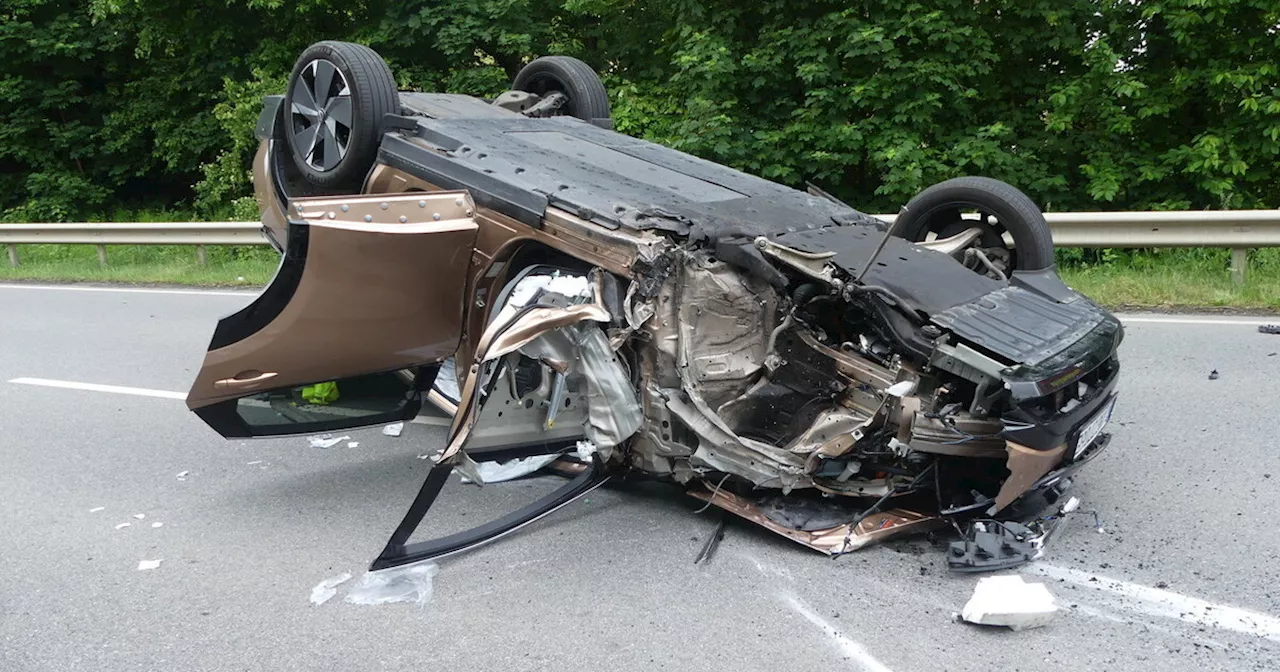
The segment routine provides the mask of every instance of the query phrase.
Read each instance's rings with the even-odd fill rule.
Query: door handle
[[[277,376],[279,372],[256,372],[256,375],[252,375],[244,378],[236,377],[219,380],[214,382],[214,388],[217,390],[232,390],[242,388],[251,387]],[[238,375],[255,374],[252,370]]]

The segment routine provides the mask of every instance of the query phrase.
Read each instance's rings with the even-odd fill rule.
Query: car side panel
[[[295,200],[289,211],[305,220],[290,222],[290,227],[307,226],[305,259],[285,263],[304,264],[294,289],[283,306],[251,306],[223,320],[255,324],[230,342],[211,348],[187,399],[188,407],[193,409],[262,391],[418,366],[450,357],[457,348],[462,332],[464,290],[477,229],[473,205],[465,192],[442,192],[395,197],[373,196]],[[220,324],[218,333],[234,332],[235,324]],[[264,373],[271,373],[256,383],[243,382]]]

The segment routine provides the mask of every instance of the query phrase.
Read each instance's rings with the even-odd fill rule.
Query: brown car
[[[845,553],[889,536],[955,522],[969,529],[951,548],[951,566],[967,571],[1007,566],[1035,557],[1065,507],[1059,500],[1074,472],[1109,444],[1104,428],[1114,405],[1122,328],[1114,317],[1062,283],[1055,271],[1051,236],[1039,208],[1012,186],[985,178],[959,178],[927,188],[890,223],[860,213],[813,186],[805,193],[611,130],[609,101],[598,75],[580,60],[555,56],[534,60],[519,73],[511,90],[491,100],[451,94],[399,92],[386,64],[370,48],[322,41],[301,54],[284,95],[267,97],[257,130],[262,143],[253,169],[264,229],[283,257],[275,279],[251,305],[219,322],[187,405],[226,438],[307,434],[411,419],[427,404],[453,417],[448,440],[401,525],[372,566],[379,569],[465,550],[509,532],[624,474],[679,483],[690,495],[827,554]],[[481,465],[540,455],[568,479],[560,490],[502,519],[430,542],[406,543],[454,468],[481,482]]]

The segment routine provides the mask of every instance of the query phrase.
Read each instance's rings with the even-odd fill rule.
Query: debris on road
[[[126,522],[115,525],[115,529],[118,530],[131,526],[131,523]]]
[[[184,470],[176,474],[177,479],[184,480],[189,473],[189,470]]]
[[[347,448],[355,448],[359,446],[359,442],[353,441],[349,441],[347,444]]]
[[[257,465],[262,463],[264,461],[260,460],[254,460],[256,461],[251,461],[246,463],[246,465]]]
[[[1262,325],[1258,326],[1258,332],[1266,334],[1280,334],[1280,325]]]
[[[327,449],[332,447],[343,441],[349,441],[351,437],[346,435],[339,437],[331,437],[327,435],[316,437],[308,437],[310,447],[315,448]]]
[[[141,571],[155,569],[159,567],[163,559],[158,559],[154,560],[143,560],[139,562],[137,570]]]
[[[1215,369],[1213,369],[1209,375],[1208,378],[1210,380],[1215,380],[1219,378],[1219,372]]]
[[[973,594],[962,610],[961,619],[973,624],[1007,627],[1015,631],[1045,626],[1055,618],[1059,610],[1052,595],[1043,583],[1026,583],[1020,575],[1006,575],[981,578]]]
[[[337,594],[336,587],[352,578],[352,576],[348,571],[343,573],[323,580],[312,589],[310,597],[311,603],[317,606],[322,605]]]
[[[158,522],[153,522],[151,525],[152,528],[158,528],[163,526],[163,524],[164,523],[156,521]]]
[[[480,485],[514,480],[538,471],[559,458],[558,454],[525,457],[502,462],[493,461],[473,463],[466,468],[454,468],[460,474],[462,483],[476,483]]]
[[[1044,555],[1045,545],[1061,527],[1068,516],[1079,508],[1080,500],[1071,496],[1053,514],[1023,523],[1012,521],[1001,521],[982,519],[973,521],[965,532],[964,539],[950,543],[947,561],[949,569],[959,572],[977,572],[1009,569],[1038,559]],[[1101,524],[1096,512],[1092,512],[1095,518],[1096,526],[1100,528]]]
[[[137,513],[139,514],[134,514],[133,518],[140,520],[144,519],[146,514],[142,513]]]
[[[433,593],[433,578],[438,572],[438,566],[431,562],[412,564],[394,568],[368,572],[361,577],[360,581],[345,597],[346,602],[363,605],[375,605],[402,602],[409,602],[424,606],[430,601]]]
[[[403,422],[396,423],[384,426],[382,433],[387,436],[398,437],[401,435],[404,426]]]
[[[428,454],[419,454],[416,458],[422,460],[433,459],[434,455],[430,453],[426,453]]]
[[[101,511],[105,509],[105,507],[101,506],[97,507],[96,507],[89,510],[90,513],[95,513]]]

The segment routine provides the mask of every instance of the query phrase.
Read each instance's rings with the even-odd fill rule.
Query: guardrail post
[[[19,258],[16,244],[7,244],[7,249],[9,262],[12,267],[19,267]]]
[[[201,266],[206,266],[206,249],[204,245],[196,245],[195,248],[197,264]]]
[[[1248,261],[1247,248],[1233,248],[1231,251],[1231,262],[1230,271],[1233,284],[1240,286],[1245,283]]]
[[[107,254],[105,245],[100,244],[96,246],[98,259],[101,267],[105,268],[107,265]]]

